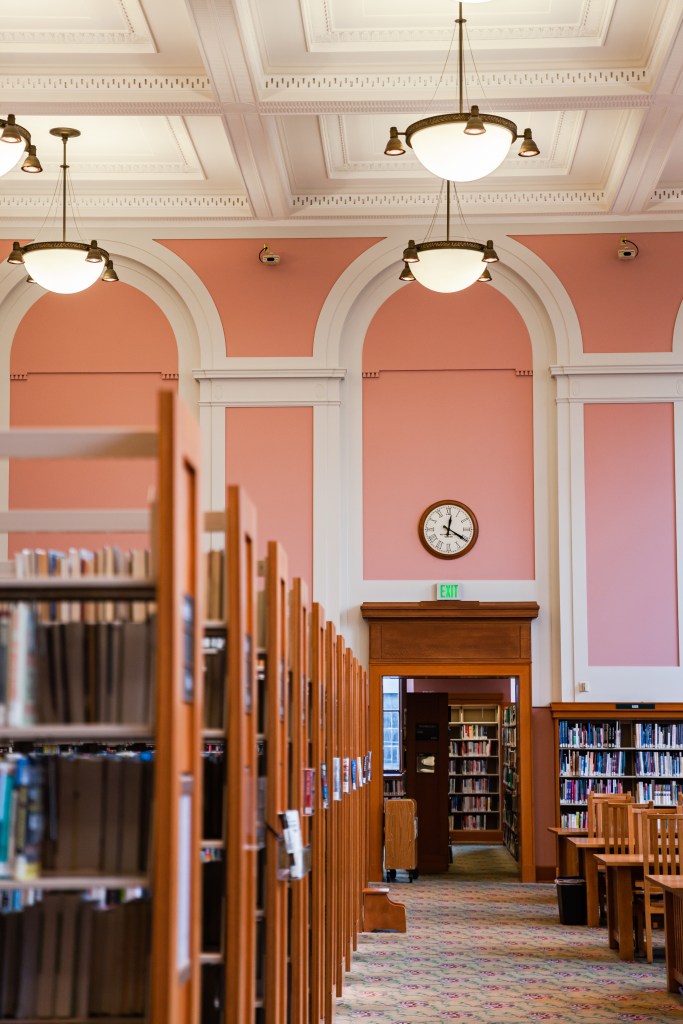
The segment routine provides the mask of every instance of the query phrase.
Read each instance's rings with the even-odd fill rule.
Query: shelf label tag
[[[462,584],[457,582],[440,582],[435,584],[436,596],[436,600],[462,600]]]

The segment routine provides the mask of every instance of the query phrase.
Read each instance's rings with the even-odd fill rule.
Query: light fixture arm
[[[450,229],[451,197],[451,182],[447,180],[446,183],[446,240],[450,242]]]
[[[461,115],[464,111],[463,105],[464,87],[464,50],[463,27],[466,21],[463,17],[462,0],[459,1],[459,17],[456,19],[459,27],[459,42],[458,46],[459,56],[459,112]]]
[[[63,161],[61,165],[62,175],[62,241],[66,243],[66,222],[67,200],[67,171],[69,166],[66,159],[67,143],[70,138],[75,138],[79,137],[81,133],[78,129],[59,127],[50,129],[50,134],[61,139],[63,144]]]

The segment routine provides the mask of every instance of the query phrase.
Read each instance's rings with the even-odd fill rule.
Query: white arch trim
[[[339,552],[338,575],[327,569],[328,577],[339,585],[339,608],[335,610],[355,651],[366,652],[366,632],[357,609],[364,600],[418,600],[431,598],[431,581],[365,581],[363,575],[362,412],[362,350],[369,325],[382,304],[399,288],[397,256],[405,239],[391,236],[361,255],[339,279],[321,313],[315,339],[314,358],[330,367],[346,367],[345,398],[339,413],[338,448],[343,498],[336,507],[329,494],[316,493],[314,550],[323,552],[330,533],[346,538],[347,550]],[[467,588],[474,600],[538,600],[546,613],[539,628],[534,631],[534,663],[538,666],[535,702],[545,702],[551,698],[550,679],[559,679],[560,653],[553,641],[550,624],[559,612],[557,548],[553,540],[558,534],[556,494],[557,426],[553,382],[548,371],[554,361],[568,362],[581,352],[581,334],[575,311],[563,286],[541,260],[514,239],[505,239],[503,244],[495,243],[502,260],[495,268],[493,284],[520,312],[529,333],[533,359],[535,555],[536,579],[527,581],[470,581]]]

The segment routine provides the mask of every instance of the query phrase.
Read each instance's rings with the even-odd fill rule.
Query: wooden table
[[[597,865],[602,864],[606,870],[607,904],[607,927],[610,948],[618,948],[620,960],[633,960],[635,956],[633,918],[633,885],[635,880],[643,877],[643,854],[597,854],[593,857]]]
[[[603,853],[605,848],[605,839],[601,837],[596,838],[584,836],[569,836],[568,843],[575,847],[578,860],[578,873],[586,880],[587,923],[588,927],[599,927],[599,920],[598,867],[595,858],[596,854]]]
[[[556,869],[558,877],[569,876],[575,876],[579,874],[579,866],[578,855],[575,847],[568,842],[571,837],[587,837],[587,829],[552,826],[547,830],[555,836],[556,860]]]
[[[679,988],[683,983],[683,875],[648,875],[648,879],[664,891],[666,964],[667,970],[667,990],[678,994]]]

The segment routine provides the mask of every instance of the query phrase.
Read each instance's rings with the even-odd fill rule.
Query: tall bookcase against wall
[[[498,704],[449,704],[449,789],[448,804],[451,841],[499,841],[501,837],[501,804],[500,721]]]
[[[582,704],[565,703],[551,705],[555,734],[556,766],[556,820],[564,827],[586,827],[588,793],[631,793],[637,802],[653,800],[656,806],[675,805],[683,785],[683,704]]]
[[[103,759],[102,744],[147,743],[153,750],[154,780],[149,802],[153,839],[148,870],[137,876],[112,876],[102,865],[78,872],[60,864],[36,878],[0,881],[1,890],[37,893],[40,899],[67,889],[83,896],[95,889],[118,889],[133,894],[151,896],[149,942],[135,947],[140,961],[150,966],[142,972],[136,1003],[146,1008],[132,1012],[154,1024],[195,1024],[199,1007],[199,918],[200,876],[198,852],[201,832],[200,755],[203,697],[199,627],[202,611],[198,572],[197,536],[199,512],[199,434],[197,425],[169,392],[159,397],[159,431],[11,431],[0,434],[0,454],[13,458],[156,458],[158,495],[151,538],[156,579],[121,579],[117,577],[3,579],[0,583],[0,599],[15,607],[15,602],[36,603],[47,610],[48,620],[61,601],[73,607],[113,608],[131,602],[156,604],[152,710],[138,727],[108,718],[57,719],[22,728],[2,727],[0,737],[6,746],[21,742],[24,753],[48,743],[73,745],[77,761],[81,742],[96,747]],[[100,532],[150,529],[150,513],[77,511],[61,515],[29,510],[3,515],[1,529],[43,532],[64,531],[70,518],[72,528]],[[94,657],[81,681],[73,670],[66,681],[71,685],[100,677],[93,674]],[[64,807],[58,797],[53,825],[64,834]],[[90,980],[90,1014],[112,1010],[91,1001],[99,986]],[[88,994],[88,982],[77,973],[73,985]],[[14,966],[21,977],[27,978],[29,961]],[[75,1017],[74,1005],[57,1015]],[[36,848],[45,854],[48,848],[36,838]],[[106,836],[110,821],[105,815],[102,827]],[[109,623],[95,611],[93,621]],[[126,972],[118,969],[125,987]],[[55,678],[51,671],[48,676],[51,688]],[[123,803],[129,792],[119,791]],[[93,793],[86,787],[82,799]]]
[[[502,817],[503,839],[506,846],[515,859],[519,859],[519,804],[518,781],[518,749],[517,704],[509,704],[502,709],[501,743],[502,753]]]

